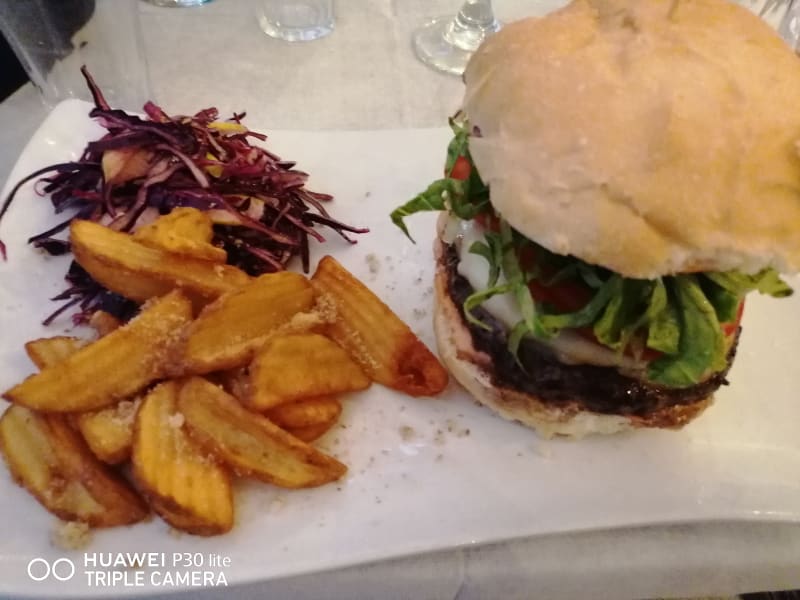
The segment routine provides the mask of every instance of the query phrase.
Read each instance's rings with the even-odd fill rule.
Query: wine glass
[[[413,35],[413,44],[417,57],[426,64],[437,70],[457,75],[462,74],[471,55],[487,36],[499,30],[500,24],[495,17],[490,0],[466,0],[455,17],[442,17],[434,19],[416,30]]]

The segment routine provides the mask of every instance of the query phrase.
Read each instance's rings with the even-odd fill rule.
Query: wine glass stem
[[[485,37],[489,34],[497,31],[500,26],[494,15],[491,0],[466,0],[445,33],[447,41],[459,48],[469,52],[475,51]]]

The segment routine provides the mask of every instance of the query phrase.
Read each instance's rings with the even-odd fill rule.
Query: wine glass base
[[[412,38],[412,42],[416,55],[422,62],[439,71],[459,76],[462,74],[472,54],[472,50],[463,49],[453,44],[449,39],[453,20],[453,16],[436,18],[415,31]]]

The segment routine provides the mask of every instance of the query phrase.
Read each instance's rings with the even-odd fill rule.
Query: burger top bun
[[[467,67],[464,109],[470,123],[481,130],[469,146],[479,171],[491,189],[491,203],[514,228],[555,253],[572,255],[629,277],[649,278],[682,272],[740,270],[751,273],[769,265],[785,272],[800,270],[800,60],[770,27],[745,9],[723,0],[576,0],[564,8],[541,19],[529,19],[510,24],[482,45]]]

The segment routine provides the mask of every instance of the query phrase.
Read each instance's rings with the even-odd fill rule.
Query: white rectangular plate
[[[646,431],[580,441],[542,440],[529,430],[496,417],[472,402],[455,384],[439,399],[410,399],[378,386],[347,399],[341,425],[320,443],[351,467],[344,481],[315,490],[292,492],[242,481],[237,487],[237,524],[231,534],[211,539],[171,534],[161,521],[95,533],[89,552],[192,552],[230,556],[230,566],[222,570],[228,584],[269,579],[435,550],[543,534],[589,529],[703,520],[800,520],[800,384],[797,355],[800,344],[800,295],[782,301],[753,295],[748,301],[739,355],[730,376],[731,385],[719,391],[716,402],[701,418],[680,432]],[[352,247],[329,234],[329,243],[316,251],[332,253],[387,301],[432,348],[432,243],[435,214],[410,218],[409,225],[418,245],[411,244],[388,220],[388,213],[440,175],[449,130],[359,132],[277,132],[267,145],[312,174],[309,187],[336,195],[331,209],[337,218],[372,229]],[[6,389],[34,370],[22,351],[24,341],[69,330],[67,319],[45,329],[39,323],[55,306],[47,299],[62,289],[68,258],[48,258],[26,245],[26,238],[59,221],[48,202],[26,185],[0,228],[0,237],[8,246],[8,261],[0,264],[0,389]],[[0,468],[0,511],[6,522],[0,541],[0,595],[19,593],[39,596],[108,594],[110,589],[87,587],[82,550],[69,552],[53,547],[48,539],[55,521]],[[55,109],[29,143],[14,170],[10,183],[44,165],[77,158],[85,144],[102,130],[87,118],[88,104],[68,102]],[[52,560],[64,556],[77,562],[77,575],[68,582],[30,580],[26,566],[34,556]],[[149,588],[129,587],[115,589],[114,594],[141,593]],[[800,279],[789,280],[800,291]]]

